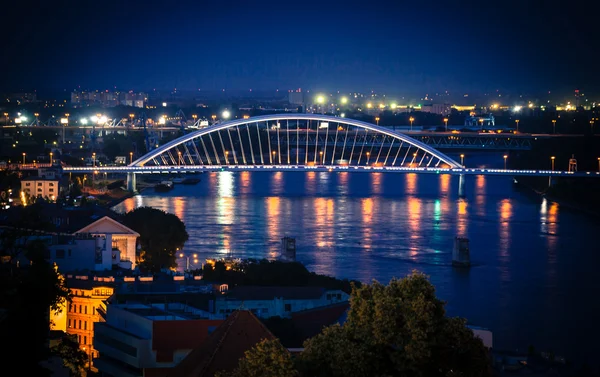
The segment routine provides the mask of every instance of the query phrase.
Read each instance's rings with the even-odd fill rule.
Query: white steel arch
[[[217,131],[226,130],[234,134],[239,131],[239,126],[248,126],[261,123],[275,121],[306,121],[329,122],[351,126],[368,131],[372,131],[380,135],[394,139],[409,146],[425,152],[423,159],[427,153],[453,168],[462,168],[461,164],[437,150],[419,141],[408,136],[377,125],[357,120],[318,114],[280,114],[260,116],[244,119],[237,119],[215,124],[211,126],[180,137],[165,144],[141,157],[128,166],[141,167],[149,162],[160,158],[166,162],[170,162],[176,165],[181,161],[185,163],[186,157],[178,157],[169,151],[182,145],[186,148],[186,143],[206,135],[212,138],[203,147],[210,149],[212,144],[213,151],[215,141],[211,136],[216,133],[220,138],[221,134]],[[216,155],[217,165],[226,162],[229,166],[231,158],[220,156],[227,161],[220,161]],[[248,133],[251,149],[252,142]],[[258,143],[262,142],[259,136]],[[217,144],[220,139],[216,139]],[[336,138],[337,144],[337,131]]]

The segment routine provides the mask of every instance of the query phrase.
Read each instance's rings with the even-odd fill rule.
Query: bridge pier
[[[464,174],[460,174],[459,177],[459,183],[458,194],[460,198],[464,198],[465,196],[465,178]]]
[[[136,180],[136,174],[134,173],[127,173],[127,177],[126,186],[128,191],[132,192],[136,192],[136,185],[137,187]]]

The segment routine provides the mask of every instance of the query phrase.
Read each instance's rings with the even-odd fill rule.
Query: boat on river
[[[158,192],[167,192],[173,189],[174,187],[174,185],[172,181],[163,181],[158,184],[154,186],[155,191]]]

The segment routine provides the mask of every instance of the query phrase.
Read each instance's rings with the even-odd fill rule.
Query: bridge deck
[[[467,175],[488,175],[511,176],[541,176],[546,177],[550,176],[561,177],[589,177],[600,178],[600,172],[574,172],[554,170],[527,170],[472,168],[447,168],[425,167],[402,167],[380,166],[348,166],[336,165],[330,166],[318,165],[314,166],[294,165],[220,165],[200,166],[164,166],[160,167],[152,166],[92,167],[63,167],[63,173],[125,173],[148,174],[213,172],[226,171],[275,171],[304,172],[308,171],[327,172],[368,172],[399,173],[434,174]]]

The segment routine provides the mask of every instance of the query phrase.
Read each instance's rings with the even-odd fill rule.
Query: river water
[[[594,361],[595,340],[600,338],[600,330],[596,321],[599,305],[600,283],[595,274],[600,264],[599,221],[517,188],[508,177],[478,176],[466,178],[466,199],[458,198],[458,177],[445,175],[294,172],[221,172],[203,174],[201,183],[192,186],[178,185],[170,193],[156,193],[150,189],[115,206],[116,211],[128,211],[140,206],[151,206],[175,214],[185,222],[190,238],[183,251],[188,255],[198,253],[200,262],[207,258],[230,255],[241,258],[276,258],[279,254],[281,237],[296,237],[298,260],[317,273],[369,282],[373,279],[386,283],[393,277],[402,277],[414,269],[426,272],[436,287],[438,296],[447,301],[448,314],[467,318],[470,324],[488,328],[493,332],[495,349],[527,350],[529,344],[578,361]],[[453,240],[456,235],[470,238],[472,267],[468,270],[451,267]],[[503,167],[502,156],[480,154],[467,165]]]

